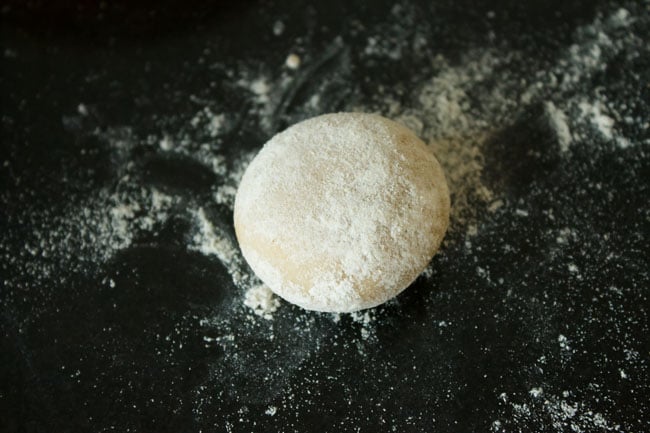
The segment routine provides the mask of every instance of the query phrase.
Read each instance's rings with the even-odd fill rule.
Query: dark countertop
[[[505,431],[650,431],[649,290],[650,70],[648,46],[649,2],[577,1],[441,1],[427,2],[265,2],[168,2],[147,6],[106,2],[8,3],[2,7],[0,202],[0,430],[8,432],[121,431],[361,431]],[[251,274],[235,253],[215,247],[197,225],[197,215],[205,215],[215,232],[232,245],[232,212],[222,186],[234,187],[243,162],[276,132],[301,119],[326,112],[352,110],[377,111],[415,126],[424,138],[447,144],[439,158],[456,184],[452,189],[458,212],[443,248],[424,275],[394,301],[364,314],[337,316],[307,312],[283,302],[268,321],[241,304]],[[282,65],[289,52],[298,54],[303,62],[295,72]]]

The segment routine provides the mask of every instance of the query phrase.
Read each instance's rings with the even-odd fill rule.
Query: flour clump
[[[448,226],[450,201],[446,180],[439,164],[429,148],[406,127],[378,115],[357,113],[339,113],[319,116],[296,124],[272,138],[250,164],[243,177],[235,199],[234,216],[236,234],[244,257],[255,272],[273,292],[288,301],[310,310],[334,312],[349,312],[373,307],[391,299],[412,283],[428,264],[438,248]]]

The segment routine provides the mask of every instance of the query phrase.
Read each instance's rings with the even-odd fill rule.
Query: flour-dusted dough
[[[243,255],[256,274],[279,296],[306,309],[333,312],[349,312],[376,306],[392,298],[413,282],[427,265],[438,248],[448,225],[450,201],[447,185],[441,168],[430,149],[407,128],[378,115],[355,113],[338,113],[324,115],[301,122],[274,136],[257,155],[245,172],[236,196],[234,212],[235,230]]]

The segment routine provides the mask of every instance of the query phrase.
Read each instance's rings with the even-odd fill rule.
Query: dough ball
[[[306,309],[330,312],[349,312],[373,307],[391,299],[412,283],[428,264],[438,248],[448,225],[450,201],[448,189],[442,169],[429,148],[407,128],[378,115],[355,113],[336,113],[312,118],[294,125],[273,137],[252,161],[243,177],[236,196],[234,212],[235,230],[243,255],[256,274],[277,295]]]

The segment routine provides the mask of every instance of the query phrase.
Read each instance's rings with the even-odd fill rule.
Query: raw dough
[[[323,115],[301,122],[274,136],[257,155],[245,172],[236,196],[234,212],[235,230],[243,255],[256,274],[279,296],[306,309],[333,312],[348,312],[373,307],[391,299],[412,283],[427,265],[438,248],[448,225],[450,197],[442,169],[429,148],[407,128],[378,115],[355,113],[339,113]]]

